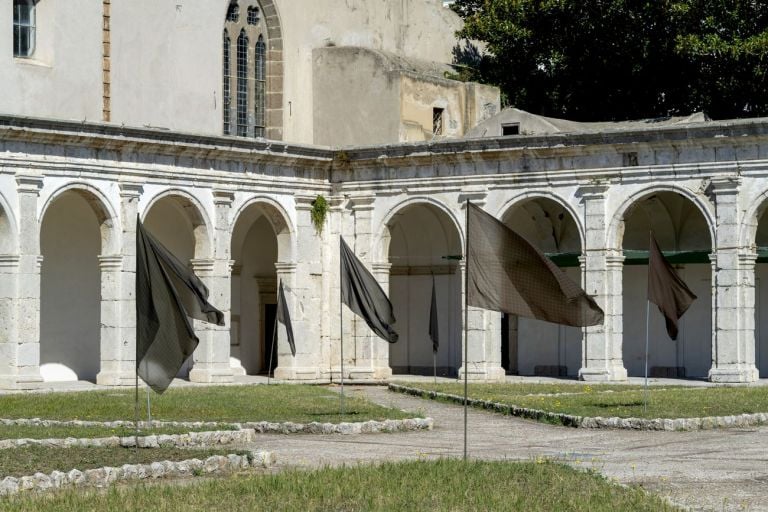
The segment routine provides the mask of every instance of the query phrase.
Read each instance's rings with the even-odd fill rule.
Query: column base
[[[21,376],[17,375],[0,375],[0,389],[9,390],[33,390],[38,389],[43,382],[42,377],[38,376],[37,377],[26,375]]]
[[[190,382],[205,383],[232,383],[234,379],[232,370],[227,363],[226,367],[216,368],[198,368],[194,367],[190,370],[189,375]]]
[[[580,368],[578,375],[580,380],[591,382],[628,382],[628,377],[627,370],[622,366],[615,366],[608,368]]]
[[[135,374],[130,372],[99,372],[96,377],[96,382],[98,385],[113,386],[131,386],[135,385]]]
[[[345,383],[384,383],[392,377],[392,371],[390,367],[372,368],[368,367],[344,366],[344,375]],[[339,367],[334,367],[329,374],[327,371],[321,373],[335,383],[340,382],[341,374]]]
[[[708,377],[711,382],[718,383],[751,383],[759,380],[759,372],[757,368],[753,366],[748,366],[744,365],[731,368],[711,368]]]
[[[502,366],[484,366],[486,367],[472,368],[467,372],[467,380],[470,381],[495,382],[504,382],[506,377],[506,372]],[[464,368],[463,366],[459,368],[458,375],[458,380],[464,380]]]
[[[327,371],[323,373],[318,367],[282,367],[278,366],[274,371],[274,378],[277,380],[301,382],[310,383],[329,382],[328,373]]]

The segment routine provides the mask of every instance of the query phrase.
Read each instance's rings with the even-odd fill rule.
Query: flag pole
[[[139,337],[139,313],[138,290],[139,286],[137,270],[134,274],[134,303],[136,324],[134,332],[135,336],[135,401],[135,443],[136,451],[138,454],[139,421],[140,421],[139,395],[139,376],[138,372],[139,368],[139,349],[138,345]],[[136,246],[135,245],[136,256],[135,269],[138,270],[139,244],[140,215],[137,213],[135,226],[136,234],[135,240]]]
[[[650,302],[651,301],[647,300],[646,315],[646,332],[645,355],[645,373],[644,396],[644,416],[647,412],[648,392],[648,370],[649,348],[649,322]]]
[[[272,373],[272,362],[276,343],[277,325],[278,321],[277,320],[278,311],[276,309],[274,323],[273,325],[272,342],[270,350],[270,354],[267,366],[268,385],[269,385]],[[277,292],[278,294],[278,298],[276,302],[278,303],[280,302],[279,298],[280,288],[280,282],[278,282]]]
[[[147,416],[148,420],[147,427],[149,430],[151,427],[151,420],[150,397],[150,392],[149,385],[146,385],[146,390],[147,412]],[[145,372],[148,376],[148,361],[145,361]]]
[[[340,416],[344,416],[344,365],[343,342],[343,296],[342,283],[343,279],[342,270],[342,255],[340,250],[339,255],[340,300],[340,306],[339,310],[340,314],[340,361],[341,365],[340,367],[341,371],[340,382]]]
[[[466,218],[465,251],[465,273],[464,322],[464,412],[464,428],[463,451],[463,461],[467,460],[468,415],[468,282],[469,264],[468,251],[469,229],[469,211],[470,203],[468,198],[466,204]]]

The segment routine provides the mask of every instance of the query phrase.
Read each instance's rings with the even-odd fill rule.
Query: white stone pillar
[[[466,370],[468,380],[481,381],[504,381],[506,373],[501,364],[501,313],[494,311],[490,311],[475,307],[468,306],[468,329],[464,330],[464,316],[461,321],[462,329],[461,366],[459,370],[459,380],[463,379]],[[462,315],[464,315],[465,296],[466,292],[466,261],[462,260],[460,264],[461,280],[461,293]],[[464,360],[464,343],[468,343],[467,361]]]
[[[312,204],[317,195],[295,195],[296,219],[295,233],[291,234],[295,249],[279,254],[282,262],[276,263],[278,278],[284,281],[286,288],[286,299],[291,316],[297,351],[295,358],[291,356],[282,326],[278,342],[280,353],[275,374],[276,379],[312,382],[323,382],[329,379],[329,365],[327,355],[330,344],[329,315],[335,311],[334,319],[338,317],[338,303],[328,299],[332,283],[337,281],[338,273],[326,260],[338,242],[333,229],[332,218],[338,220],[338,215],[332,213],[325,223],[321,232],[317,231],[311,220]],[[297,258],[292,250],[301,256]],[[335,202],[329,199],[330,205]],[[326,247],[330,240],[331,246]]]
[[[0,389],[16,389],[18,377],[17,366],[17,358],[20,321],[18,309],[19,293],[19,274],[20,255],[4,254],[0,256],[0,319],[3,319],[0,323]]]
[[[96,380],[99,385],[132,385],[135,380],[135,332],[136,328],[135,301],[136,235],[136,221],[138,210],[138,203],[143,189],[140,183],[122,182],[120,186],[120,198],[121,254],[104,256],[99,257],[101,272],[101,368]]]
[[[373,373],[373,379],[378,380],[385,380],[392,377],[392,372],[389,360],[389,354],[390,344],[374,335],[369,346],[370,351],[361,355],[364,360],[368,361]],[[384,291],[388,291],[391,266],[390,262],[378,262],[372,264],[372,273]],[[397,321],[393,327],[397,330]]]
[[[721,176],[712,180],[710,189],[714,197],[716,213],[716,251],[713,256],[712,297],[712,365],[709,374],[710,381],[727,383],[754,382],[759,378],[754,356],[754,264],[741,258],[752,251],[739,247],[740,212],[738,204],[740,181],[737,177]],[[748,288],[752,288],[752,302],[746,305],[743,301],[749,293]],[[744,263],[750,268],[741,268]]]
[[[587,294],[593,297],[604,312],[604,324],[586,328],[582,343],[582,367],[579,371],[579,377],[586,381],[609,382],[627,380],[627,372],[623,365],[622,342],[623,287],[622,283],[624,258],[620,248],[607,248],[605,195],[608,189],[608,185],[591,185],[582,187],[578,191],[584,201],[586,238],[584,250],[584,288]]]
[[[7,352],[16,353],[12,354],[15,365],[15,377],[6,382],[10,387],[23,389],[32,388],[42,381],[40,373],[40,293],[42,257],[40,253],[40,230],[37,216],[38,198],[43,182],[42,176],[30,174],[16,174],[18,199],[19,239],[19,256],[16,269],[17,275],[15,306],[15,347]]]

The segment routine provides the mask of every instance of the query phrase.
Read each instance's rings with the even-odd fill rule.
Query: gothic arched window
[[[268,38],[266,24],[257,0],[233,0],[228,7],[225,22],[223,78],[223,134],[233,134],[244,137],[265,137],[266,131],[267,44]],[[236,41],[231,41],[228,34],[238,34]],[[234,65],[230,62],[234,55],[235,61]],[[231,88],[235,88],[234,95]]]
[[[36,29],[35,8],[36,0],[13,0],[13,47],[14,57],[31,57],[35,49],[35,33]]]

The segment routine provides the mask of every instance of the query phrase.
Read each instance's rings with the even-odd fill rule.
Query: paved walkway
[[[623,483],[638,483],[694,510],[768,510],[768,427],[694,432],[650,432],[593,430],[558,427],[471,409],[469,419],[469,453],[471,458],[532,460],[541,456],[564,460],[577,467],[593,468]],[[436,426],[433,432],[349,436],[271,435],[259,436],[257,447],[275,451],[280,467],[295,466],[311,467],[389,460],[447,457],[461,457],[463,449],[463,413],[460,407],[388,392],[384,387],[348,387],[347,393],[361,395],[376,402],[434,418]]]

